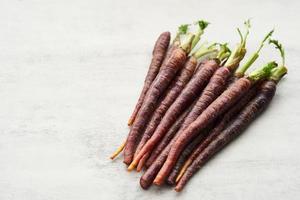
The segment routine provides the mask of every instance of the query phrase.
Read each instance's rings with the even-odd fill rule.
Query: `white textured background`
[[[283,199],[295,200],[300,198],[300,135],[299,130],[300,48],[299,1],[261,1],[257,0],[249,1],[232,0],[228,1],[179,1],[150,1],[74,0],[0,0],[0,200],[49,200],[150,199],[172,199],[176,197],[182,199]],[[285,45],[289,70],[288,76],[279,84],[278,91],[269,109],[237,140],[202,169],[190,182],[182,193],[178,194],[166,187],[161,189],[153,186],[148,192],[139,188],[139,174],[127,172],[120,158],[113,162],[107,159],[128,133],[126,122],[136,102],[151,56],[153,44],[160,32],[167,30],[175,31],[178,24],[192,22],[200,18],[206,19],[212,23],[207,30],[204,39],[224,42],[229,41],[232,47],[238,40],[238,36],[234,28],[242,25],[243,21],[250,17],[254,20],[248,45],[249,52],[252,52],[265,33],[272,28],[276,28],[275,36]],[[278,59],[278,53],[271,48],[265,48],[256,66],[271,59]]]

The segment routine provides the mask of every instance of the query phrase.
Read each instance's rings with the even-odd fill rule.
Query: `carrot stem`
[[[287,68],[284,66],[279,66],[281,67],[274,68],[272,71],[269,79],[274,80],[276,82],[278,82],[286,73],[287,75]]]
[[[190,25],[188,24],[184,24],[179,26],[175,37],[172,43],[172,44],[179,43],[180,45],[180,36],[186,34]]]
[[[246,28],[246,32],[243,36],[241,33],[240,29],[238,28],[237,30],[239,34],[241,39],[239,44],[236,47],[224,65],[224,66],[229,68],[229,69],[233,70],[238,66],[240,62],[244,57],[246,53],[246,41],[249,34],[249,30],[251,26],[250,24],[250,20],[248,20],[244,22],[244,24]]]
[[[116,158],[123,150],[125,146],[126,142],[126,141],[122,143],[117,149],[110,157],[111,160],[112,158],[112,160]]]
[[[187,33],[189,34],[186,34],[186,36],[185,40],[181,42],[181,46],[180,46],[186,53],[187,51],[187,55],[191,50],[191,44],[195,36],[195,35],[191,33]]]
[[[285,52],[283,47],[282,44],[281,44],[276,40],[274,40],[270,39],[269,42],[270,43],[274,44],[275,46],[280,52],[281,57],[282,61],[281,66],[276,68],[272,70],[270,77],[270,79],[276,81],[274,82],[278,82],[287,72],[287,68],[285,66]]]
[[[205,29],[209,24],[209,22],[202,20],[200,20],[195,23],[198,24],[199,27],[197,32],[196,33],[191,45],[191,49],[193,49],[197,44],[201,38],[201,37],[203,34]]]
[[[220,49],[217,56],[215,57],[221,61],[221,63],[227,60],[231,53],[231,51],[228,47],[227,45],[229,44],[225,43],[223,44],[219,44],[220,48]]]
[[[267,33],[263,40],[261,42],[257,51],[248,59],[244,65],[240,67],[236,70],[235,75],[238,77],[242,77],[248,68],[256,61],[259,56],[259,54],[264,45],[266,40],[273,34],[274,30],[271,30],[271,31]]]
[[[283,47],[282,44],[279,43],[278,40],[270,39],[269,42],[270,44],[274,44],[276,49],[278,49],[280,52],[282,60],[282,64],[280,65],[284,66],[285,64],[285,52]]]
[[[218,51],[216,47],[217,44],[215,43],[211,44],[210,46],[206,47],[205,44],[202,44],[196,52],[194,52],[192,56],[193,56],[197,59],[198,59],[208,54],[213,53],[217,53]]]
[[[251,81],[256,82],[259,80],[263,79],[270,76],[272,70],[276,67],[277,67],[278,64],[274,61],[267,63],[266,65],[262,67],[257,69],[250,73],[250,75],[248,77]]]

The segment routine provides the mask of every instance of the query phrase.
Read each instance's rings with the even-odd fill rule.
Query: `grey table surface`
[[[46,0],[42,1],[26,0],[1,0],[0,5],[0,171],[0,199],[5,200],[128,199],[226,199],[300,199],[300,135],[298,131],[300,127],[299,109],[300,69],[299,11],[300,5],[299,1],[240,1],[236,0],[224,1],[155,1],[67,0]],[[160,32],[167,30],[174,32],[179,24],[192,22],[202,17],[212,22],[202,40],[228,42],[232,48],[239,40],[235,27],[242,26],[242,22],[250,16],[253,24],[247,47],[252,53],[259,41],[267,31],[274,27],[277,29],[274,35],[285,45],[289,75],[279,84],[277,93],[269,109],[245,131],[246,132],[204,167],[190,182],[184,191],[179,194],[167,187],[159,188],[153,187],[146,192],[139,187],[139,173],[128,173],[120,158],[113,162],[107,159],[128,133],[126,123],[139,94],[151,56],[153,44]],[[273,59],[279,60],[278,52],[267,46],[255,66]]]

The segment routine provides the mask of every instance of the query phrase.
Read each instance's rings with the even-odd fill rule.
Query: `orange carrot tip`
[[[125,146],[126,142],[123,142],[117,149],[110,157],[111,160],[112,158],[112,160],[116,158],[123,150]]]
[[[142,170],[143,166],[143,162],[140,161],[142,161],[141,159],[137,166],[136,171],[139,172]]]
[[[139,163],[136,169],[137,172],[140,172],[142,169],[141,165],[139,164],[141,163]]]
[[[131,126],[133,123],[134,119],[132,118],[131,117],[128,121],[128,126]]]
[[[162,177],[158,176],[156,176],[155,180],[154,178],[153,184],[158,185],[156,186],[161,186],[163,184]]]
[[[189,167],[192,162],[193,161],[189,159],[189,160],[186,161],[179,173],[176,179],[176,183],[178,183],[181,178],[186,171],[188,167]]]
[[[138,160],[134,159],[128,167],[127,169],[128,171],[132,171],[134,168],[135,170],[135,168],[138,164]]]
[[[145,163],[149,156],[148,154],[145,154],[139,162],[137,166],[137,172],[140,172],[142,169]]]

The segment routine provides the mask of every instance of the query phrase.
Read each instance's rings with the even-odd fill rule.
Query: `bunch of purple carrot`
[[[241,40],[231,52],[226,43],[198,44],[209,22],[201,20],[193,25],[197,27],[197,31],[190,32],[190,25],[181,25],[178,29],[177,34],[170,44],[170,32],[160,34],[153,49],[152,58],[142,91],[132,115],[129,120],[130,131],[126,140],[110,158],[113,159],[124,150],[124,162],[130,171],[136,168],[139,171],[146,169],[140,180],[141,187],[145,189],[153,184],[158,185],[165,183],[175,186],[175,191],[181,191],[190,179],[207,161],[241,134],[245,129],[270,103],[275,93],[277,84],[287,72],[285,65],[285,56],[283,47],[277,40],[271,39],[273,30],[266,34],[260,43],[257,50],[242,64],[240,64],[246,53],[246,42],[251,27],[249,19],[244,23],[245,27],[244,33],[237,28]],[[246,74],[246,72],[258,58],[260,52],[266,43],[273,45],[280,51],[280,64],[274,61],[268,62],[264,65]]]

